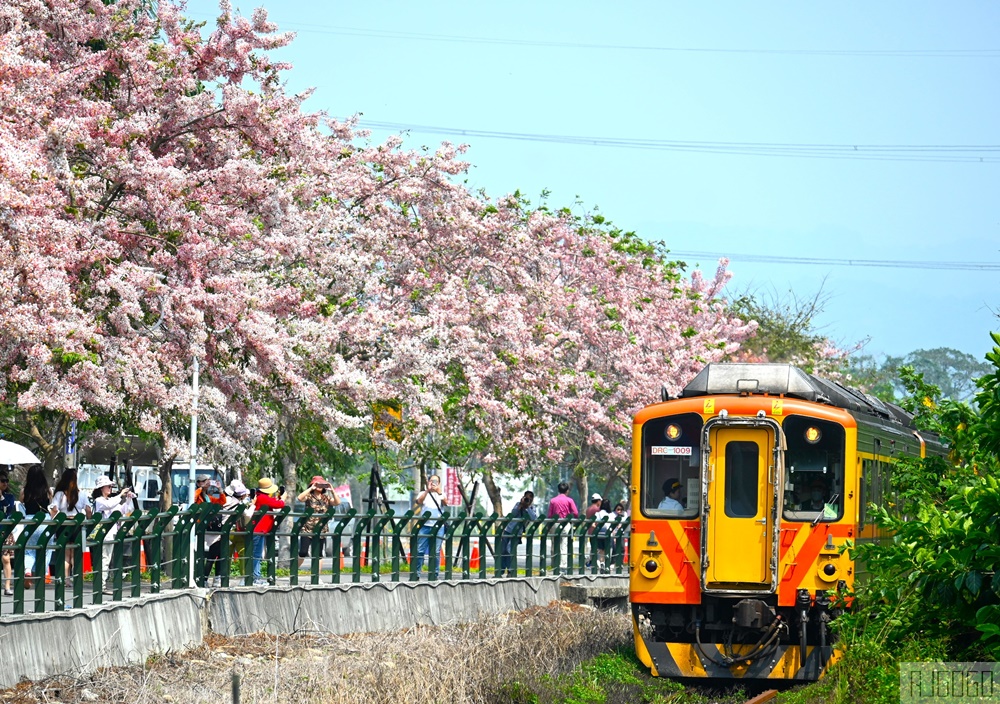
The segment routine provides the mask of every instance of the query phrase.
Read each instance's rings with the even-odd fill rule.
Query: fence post
[[[553,548],[552,563],[554,575],[559,576],[562,572],[562,544],[564,539],[563,532],[570,522],[568,515],[566,518],[559,519],[555,519],[555,533],[552,539]],[[572,573],[572,542],[570,539],[567,554],[567,562],[568,572]]]
[[[581,516],[574,532],[574,536],[578,539],[579,554],[577,560],[577,574],[586,574],[587,545],[588,531],[588,526],[593,524],[593,519],[588,519]]]
[[[472,543],[472,533],[479,524],[482,518],[482,513],[477,513],[472,517],[466,517],[462,528],[462,536],[460,545],[460,549],[462,556],[462,578],[465,580],[471,579]]]
[[[12,567],[12,573],[15,577],[19,575],[25,575],[25,569],[26,545],[34,531],[44,518],[44,514],[40,513],[31,518],[21,529],[21,533],[15,541],[14,556]],[[14,583],[13,614],[24,614],[25,579],[16,578]],[[14,524],[20,524],[26,517],[15,511],[11,517]],[[15,530],[12,525],[11,530]]]
[[[92,584],[92,604],[103,604],[103,580],[104,562],[106,557],[110,560],[110,556],[105,556],[105,539],[107,534],[121,516],[120,511],[114,511],[109,519],[104,520],[100,514],[95,514],[95,518],[86,523],[87,529],[87,540],[91,556]]]
[[[220,586],[225,587],[229,587],[232,567],[232,536],[233,528],[236,527],[243,514],[244,507],[238,505],[233,512],[229,513],[223,520],[220,538],[220,556],[222,568],[222,573],[220,582]]]
[[[445,508],[442,512],[442,519],[445,527],[444,546],[445,561],[444,580],[452,580],[453,574],[454,536],[459,527],[466,517],[466,513],[462,510],[457,516],[451,517],[449,508]],[[435,557],[436,561],[440,559],[441,541],[438,541],[437,549]],[[440,534],[439,528],[436,535]],[[441,569],[439,563],[437,568]]]
[[[539,567],[539,575],[544,577],[547,573],[547,561],[549,542],[549,535],[553,528],[556,527],[557,519],[549,519],[544,517],[539,519],[541,524],[539,536],[540,542]]]
[[[363,545],[371,542],[364,539],[371,536],[371,524],[375,513],[375,509],[370,509],[355,523],[355,530],[353,542],[353,552],[354,556],[352,574],[352,583],[360,583],[361,570],[368,557]]]
[[[533,521],[526,517],[524,518],[525,526],[524,534],[525,540],[525,561],[526,577],[531,577],[533,569],[534,538],[543,524],[545,519],[537,519]],[[516,546],[512,557],[515,561],[515,576],[516,574]]]
[[[334,528],[331,541],[332,545],[333,560],[331,582],[339,585],[341,573],[340,560],[342,552],[342,535],[347,526],[357,515],[356,509],[350,508],[346,514],[343,514],[337,524]],[[357,564],[360,559],[359,553],[360,537],[356,528],[355,533],[352,537],[352,558],[353,564]]]
[[[150,573],[150,588],[152,593],[159,593],[161,589],[162,575],[163,535],[177,516],[179,509],[176,505],[172,505],[165,512],[153,515],[149,525],[153,531],[153,537],[149,541],[150,550],[146,557]]]
[[[370,541],[371,549],[371,554],[367,555],[371,566],[372,582],[380,582],[381,544],[382,530],[387,523],[390,523],[394,515],[393,509],[388,509],[385,514],[380,515],[374,522],[372,541]]]
[[[299,545],[301,532],[305,522],[315,513],[312,508],[306,507],[303,513],[294,515],[292,519],[292,527],[289,535],[289,573],[290,585],[295,586],[298,584],[298,573]]]
[[[410,546],[410,550],[409,581],[419,581],[419,573],[416,568],[419,561],[420,531],[430,518],[430,513],[425,511],[415,519],[411,527],[411,532],[409,540]],[[430,570],[430,564],[427,569]]]
[[[270,586],[276,585],[277,553],[277,549],[276,538],[281,524],[285,518],[290,513],[291,509],[287,504],[274,515],[274,522],[271,529],[267,534],[265,539],[267,568],[267,580]],[[297,567],[297,552],[293,559]]]
[[[494,574],[496,571],[496,558],[494,551],[489,542],[488,536],[490,531],[496,523],[499,517],[498,513],[494,512],[484,521],[480,521],[479,534],[480,559],[479,576],[482,580],[487,578],[487,552],[494,556]]]
[[[400,582],[400,559],[403,552],[401,535],[414,516],[415,511],[411,509],[406,511],[400,519],[395,524],[393,528],[393,536],[392,567],[391,581],[396,582]]]

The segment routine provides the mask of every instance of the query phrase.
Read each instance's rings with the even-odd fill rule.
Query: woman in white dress
[[[112,496],[113,483],[109,477],[102,475],[97,479],[95,487],[95,510],[101,514],[102,520],[109,520],[116,510],[123,517],[131,514],[135,509],[135,493],[129,489],[125,489],[116,496]],[[113,586],[109,578],[109,573],[114,560],[115,537],[119,529],[119,523],[117,522],[105,533],[102,549],[102,572],[101,577],[104,593],[112,594]]]
[[[88,519],[92,516],[93,511],[87,499],[79,490],[77,479],[77,473],[75,469],[66,469],[57,483],[52,501],[48,507],[49,513],[53,518],[60,513],[65,514],[69,520],[79,513],[84,513]],[[73,573],[73,559],[74,551],[68,547],[65,552],[65,574],[68,581]],[[64,530],[70,530],[73,526],[68,526],[59,531],[50,544],[55,544],[55,539]],[[79,543],[80,536],[75,536],[70,540],[71,544]]]

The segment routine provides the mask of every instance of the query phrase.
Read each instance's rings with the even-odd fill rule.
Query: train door
[[[708,591],[714,589],[765,589],[772,586],[775,525],[774,503],[776,494],[774,483],[777,473],[774,467],[775,428],[759,425],[753,427],[716,425],[709,430],[711,453],[706,469],[708,510],[704,517],[703,586]]]

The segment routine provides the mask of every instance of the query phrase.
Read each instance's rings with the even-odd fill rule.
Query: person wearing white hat
[[[114,512],[119,512],[122,517],[130,515],[135,509],[135,493],[128,487],[115,496],[111,496],[115,485],[109,477],[102,475],[97,479],[93,493],[94,502],[96,511],[101,514],[101,521],[108,521]],[[111,594],[113,590],[113,586],[110,580],[110,571],[113,563],[117,560],[117,556],[123,549],[120,543],[116,543],[114,539],[119,529],[119,522],[115,522],[105,534],[101,548],[102,562],[101,577],[104,593]]]
[[[224,508],[225,513],[243,512],[231,534],[231,542],[232,552],[239,555],[239,573],[245,577],[251,574],[248,546],[250,542],[245,531],[253,515],[254,503],[249,490],[240,479],[233,479],[225,489],[226,501]],[[222,579],[218,579],[219,586],[222,586]]]

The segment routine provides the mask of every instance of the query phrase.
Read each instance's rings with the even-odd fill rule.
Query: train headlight
[[[826,582],[833,582],[837,580],[839,576],[839,570],[838,566],[835,562],[829,561],[819,565],[817,572],[819,579]]]
[[[665,436],[668,440],[675,441],[681,437],[682,433],[681,427],[675,424],[671,424],[666,427],[665,432]]]
[[[653,579],[657,577],[662,570],[662,566],[659,560],[654,556],[647,554],[640,559],[639,566],[640,572],[645,578]]]
[[[809,426],[804,433],[804,438],[808,444],[815,444],[819,442],[822,437],[822,432],[817,426]]]

